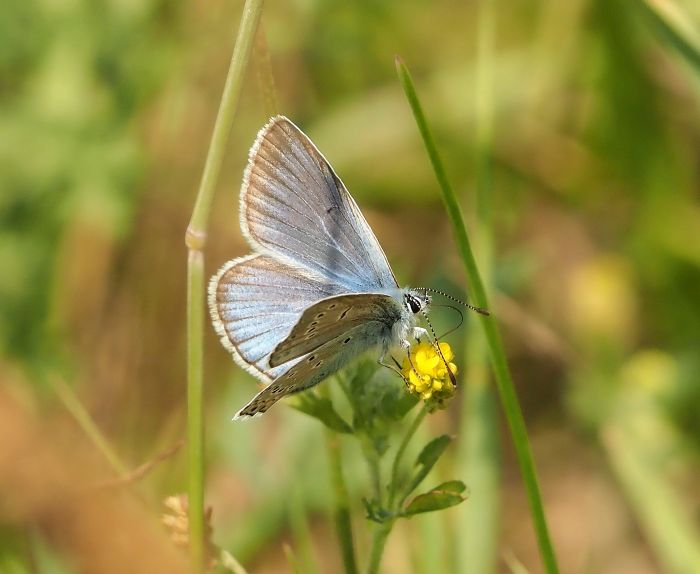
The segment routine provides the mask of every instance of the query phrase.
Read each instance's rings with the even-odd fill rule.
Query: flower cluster
[[[454,354],[449,344],[445,342],[439,342],[440,354],[434,345],[429,342],[420,342],[412,347],[410,351],[410,361],[408,355],[404,360],[402,366],[402,373],[407,382],[410,393],[418,395],[426,402],[430,402],[432,406],[443,407],[447,399],[451,398],[455,391],[455,386],[451,380],[448,369],[454,374],[458,373],[456,363],[451,362],[454,358]]]

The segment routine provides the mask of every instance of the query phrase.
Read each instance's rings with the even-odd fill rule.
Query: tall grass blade
[[[533,458],[522,412],[520,408],[494,315],[486,316],[479,316],[486,340],[502,405],[508,422],[525,485],[541,556],[546,570],[549,574],[558,573],[558,568],[546,521]],[[441,189],[442,195],[473,296],[473,302],[480,307],[489,308],[486,291],[473,254],[460,208],[455,194],[448,180],[408,70],[401,60],[397,57],[396,63],[398,75],[409,103]]]
[[[683,12],[678,5],[671,0],[640,0],[640,5],[665,40],[690,62],[695,67],[696,72],[700,73],[700,33],[688,15]]]

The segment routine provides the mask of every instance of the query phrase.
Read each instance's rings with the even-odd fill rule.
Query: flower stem
[[[357,574],[357,568],[350,515],[349,497],[343,474],[339,435],[326,428],[325,432],[332,486],[335,498],[335,525],[343,562],[345,574]]]
[[[392,466],[391,481],[389,485],[389,492],[387,506],[388,510],[392,512],[396,512],[402,501],[402,499],[397,502],[396,499],[399,492],[399,475],[402,458],[410,441],[428,412],[427,404],[423,404],[420,410],[413,420],[399,446],[393,461]],[[377,525],[374,531],[367,570],[367,574],[376,574],[378,571],[386,541],[392,529],[395,519],[391,518],[386,521]]]
[[[550,574],[558,573],[558,568],[546,521],[533,458],[524,420],[514,387],[494,315],[486,316],[479,315],[486,340],[502,405],[507,418],[525,485],[541,556],[546,570]],[[488,298],[471,248],[463,218],[456,196],[449,182],[408,70],[398,56],[396,62],[398,75],[409,103],[441,189],[444,203],[450,220],[467,277],[472,289],[474,302],[479,307],[488,308]]]
[[[377,524],[373,536],[368,565],[367,570],[367,574],[378,574],[385,544],[393,526],[393,519],[381,524]]]
[[[388,507],[392,511],[399,488],[399,476],[401,461],[408,445],[410,441],[428,412],[428,408],[425,402],[411,424],[397,450],[392,466],[391,481],[389,487],[389,492]]]
[[[244,7],[240,25],[217,116],[194,208],[184,239],[188,249],[187,292],[187,343],[188,443],[188,490],[190,555],[194,572],[203,572],[205,559],[204,478],[203,358],[204,312],[204,258],[203,251],[206,241],[206,232],[211,206],[231,127],[241,92],[246,66],[250,56],[253,41],[262,10],[262,0],[247,0]]]

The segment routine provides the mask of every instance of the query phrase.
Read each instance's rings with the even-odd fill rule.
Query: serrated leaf
[[[443,483],[426,493],[416,496],[402,511],[401,515],[407,517],[417,514],[439,510],[458,505],[467,498],[461,494],[466,490],[466,486],[462,481],[455,480]]]
[[[314,393],[299,394],[296,400],[292,405],[296,410],[313,417],[317,419],[329,428],[339,433],[343,433],[347,434],[352,433],[353,429],[337,412],[333,406],[331,400],[325,397],[320,397]]]

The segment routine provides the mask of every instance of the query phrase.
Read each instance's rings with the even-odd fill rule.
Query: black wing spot
[[[339,319],[343,319],[347,314],[349,312],[350,308],[346,308],[341,314],[339,318]]]
[[[330,305],[329,305],[328,309],[332,309],[336,307],[336,305],[338,304],[334,303]]]
[[[353,337],[348,337],[342,342],[345,344],[347,344],[352,338]]]
[[[319,323],[316,321],[314,321],[310,323],[311,326],[315,326]]]
[[[314,368],[317,368],[321,366],[323,362],[321,361],[317,362],[314,366]]]
[[[309,362],[313,361],[315,359],[315,355],[311,355],[308,359]]]
[[[322,312],[318,314],[317,313],[316,319],[318,319],[322,318],[325,314],[326,313]]]

